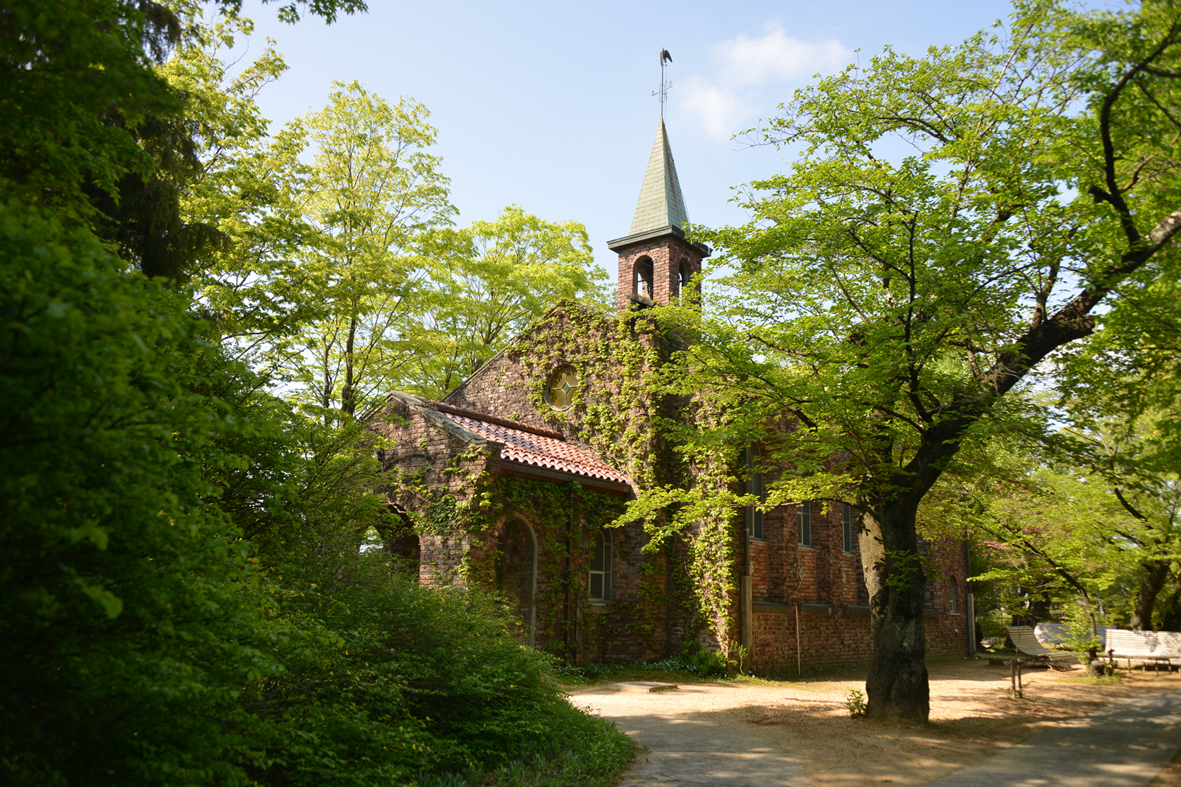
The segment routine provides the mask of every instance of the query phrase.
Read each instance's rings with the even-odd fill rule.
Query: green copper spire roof
[[[665,127],[661,119],[651,153],[629,235],[634,235],[671,226],[681,229],[688,220],[683,197]]]

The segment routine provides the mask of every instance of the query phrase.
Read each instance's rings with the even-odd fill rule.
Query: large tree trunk
[[[860,538],[862,562],[870,597],[872,650],[872,660],[866,684],[868,715],[883,718],[901,718],[925,722],[929,715],[929,684],[925,661],[925,637],[923,613],[925,589],[925,576],[921,563],[915,526],[917,502],[897,502],[881,511],[879,517],[864,512]]]
[[[1163,610],[1162,619],[1162,630],[1167,631],[1181,631],[1181,589],[1175,586]]]
[[[1130,625],[1133,630],[1153,630],[1152,618],[1156,599],[1169,576],[1171,560],[1157,560],[1142,564],[1145,569],[1145,574],[1141,581],[1140,586],[1133,610]]]

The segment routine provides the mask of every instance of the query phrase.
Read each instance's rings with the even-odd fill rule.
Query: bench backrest
[[[1153,655],[1153,643],[1147,639],[1144,632],[1120,629],[1109,629],[1107,633],[1107,650],[1112,651],[1117,655],[1146,656]]]
[[[1181,632],[1170,632],[1166,631],[1156,632],[1147,631],[1140,632],[1153,655],[1177,658],[1181,658]]]
[[[1051,653],[1038,641],[1032,628],[1028,626],[1010,626],[1006,627],[1015,646],[1018,650],[1029,655],[1038,656],[1047,655]]]
[[[1181,658],[1181,632],[1166,631],[1155,632],[1161,639],[1161,647],[1167,655],[1174,657]]]
[[[1048,647],[1058,646],[1063,647],[1068,645],[1070,641],[1070,632],[1065,624],[1040,622],[1034,627],[1035,635],[1040,643]],[[1100,644],[1100,650],[1106,650],[1106,626],[1097,626],[1096,631]]]

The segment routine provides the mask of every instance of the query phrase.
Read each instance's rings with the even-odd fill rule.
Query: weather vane
[[[652,96],[660,95],[660,103],[661,119],[663,122],[664,107],[667,97],[667,92],[673,86],[671,82],[666,82],[665,77],[665,72],[666,64],[672,62],[671,56],[667,49],[662,49],[660,53],[661,77],[661,88],[657,91],[653,91]]]

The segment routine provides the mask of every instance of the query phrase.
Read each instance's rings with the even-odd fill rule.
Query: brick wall
[[[372,428],[387,440],[387,445],[380,453],[383,471],[415,476],[424,487],[452,494],[460,506],[467,505],[475,491],[467,478],[489,470],[492,458],[486,451],[468,459],[457,458],[472,446],[462,438],[430,421],[404,400],[397,398],[390,400],[381,417],[374,419]],[[471,535],[463,533],[441,535],[422,533],[419,537],[419,578],[424,584],[443,585],[457,581],[459,568],[465,554],[474,549]],[[428,501],[419,499],[396,499],[392,489],[384,489],[384,493],[399,510],[421,514],[426,512],[422,506]],[[445,472],[449,465],[460,472]]]
[[[565,566],[559,571],[538,571],[535,606],[537,625],[534,642],[537,647],[572,655],[577,661],[594,660],[629,661],[667,656],[668,636],[666,553],[643,554],[648,537],[640,523],[611,531],[614,559],[612,565],[612,601],[596,607],[583,597],[590,554],[572,554],[568,572],[579,581],[565,583]],[[569,313],[562,307],[550,311],[547,333],[534,335],[533,352],[520,357],[507,352],[494,358],[446,399],[448,404],[538,427],[560,430],[567,442],[603,462],[615,465],[581,437],[581,423],[544,417],[531,401],[530,392],[538,377],[572,360],[562,356],[563,341],[592,342],[607,346],[616,340],[618,325],[614,319],[587,310],[579,315],[580,335],[574,336]],[[382,431],[394,444],[383,456],[386,467],[423,472],[425,485],[433,489],[444,488],[461,500],[469,500],[474,491],[464,486],[464,474],[443,474],[438,471],[468,446],[461,441],[449,440],[444,432],[400,401],[392,402],[382,422]],[[424,535],[420,539],[422,581],[436,585],[462,581],[456,572],[466,552],[472,577],[490,587],[494,585],[495,557],[507,524],[502,520],[487,534]],[[523,517],[538,540],[538,566],[547,564],[547,547],[563,539],[563,524],[540,522],[525,513]],[[612,378],[616,369],[579,369],[585,379]],[[632,419],[648,419],[657,405],[651,403],[627,414]],[[491,474],[487,491],[495,496],[497,480],[495,464],[484,463]],[[655,438],[639,446],[648,458],[660,448]],[[523,620],[517,635],[524,640],[528,628]],[[631,339],[651,342],[650,337],[632,335]],[[590,401],[616,406],[617,400],[600,401]]]
[[[794,565],[803,570],[803,579],[785,572],[783,593],[769,592],[760,597],[756,591],[761,587],[774,587],[772,582],[755,583],[753,624],[753,663],[758,672],[780,674],[867,663],[871,652],[868,601],[859,555],[842,552],[839,507],[830,512],[813,516],[813,549],[796,548]],[[968,643],[964,575],[967,566],[962,544],[949,541],[924,545],[930,556],[928,588],[931,601],[923,619],[928,657],[966,655]],[[756,572],[761,571],[769,578],[776,576],[770,560],[756,562]],[[950,611],[950,583],[957,582],[958,614]],[[784,531],[798,537],[794,523],[786,525],[787,516],[777,517]],[[770,553],[770,538],[767,545],[756,545],[751,554]],[[783,563],[790,570],[790,551]]]
[[[642,260],[650,260],[653,270],[653,288],[651,299],[654,303],[667,305],[679,294],[680,266],[685,263],[695,275],[699,274],[703,257],[701,251],[673,234],[625,247],[619,255],[617,287],[619,308],[624,311],[634,300],[632,296],[634,285],[636,264]]]
[[[755,669],[766,672],[792,672],[799,664],[806,669],[866,662],[870,654],[868,601],[855,537],[850,555],[842,550],[840,507],[813,504],[811,548],[800,548],[795,505],[781,506],[764,514],[764,539],[746,545],[741,512],[734,512],[735,577],[749,570],[754,604],[751,637]],[[553,590],[564,577],[538,573],[536,645],[553,650],[570,645],[578,661],[626,661],[664,657],[690,640],[715,651],[741,640],[738,595],[721,599],[720,635],[710,632],[710,613],[702,609],[685,572],[692,529],[652,555],[641,551],[649,538],[638,523],[614,532],[613,591],[611,603],[599,609]],[[568,442],[601,461],[618,466],[583,439],[579,421],[555,422],[536,410],[528,392],[536,377],[563,363],[563,341],[614,343],[619,325],[614,319],[579,320],[588,333],[573,337],[568,315],[561,308],[548,314],[553,341],[536,346],[531,356],[498,355],[448,398],[449,404],[563,432]],[[446,490],[465,503],[474,492],[466,480],[473,473],[495,469],[487,455],[465,460],[464,473],[442,473],[469,445],[395,399],[379,428],[393,443],[382,455],[385,468],[421,473],[427,487]],[[929,604],[936,613],[925,621],[930,656],[960,654],[966,650],[966,632],[963,552],[955,545],[928,546],[936,563],[947,567],[930,581]],[[494,532],[482,534],[424,534],[421,538],[420,581],[437,585],[456,582],[458,569],[466,553],[474,575],[490,582],[502,521]],[[679,257],[697,250],[665,240],[633,247],[620,257],[621,282],[628,281],[628,265],[647,254],[666,275],[657,279],[656,295],[667,298]],[[539,565],[546,564],[546,543],[561,537],[560,525],[529,520],[539,544]],[[659,464],[666,447],[654,438],[639,445],[637,461]],[[645,419],[670,404],[651,401],[626,414],[629,419]],[[952,576],[958,582],[960,615],[948,614]],[[618,369],[581,369],[582,374],[610,382]],[[569,570],[577,575],[587,570],[589,555],[573,556]],[[799,604],[799,653],[796,644],[796,608]],[[688,258],[698,271],[700,255]],[[411,509],[414,501],[392,501]]]
[[[507,352],[496,356],[444,399],[454,406],[515,420],[525,424],[560,431],[567,442],[600,461],[610,464],[606,457],[601,457],[589,441],[583,439],[579,422],[570,423],[546,417],[539,412],[530,398],[530,387],[559,366],[570,364],[571,360],[562,355],[559,349],[547,346],[545,352],[533,357],[514,357]],[[591,326],[589,335],[578,337],[580,341],[597,344],[608,344],[616,340],[616,323],[612,320],[602,316],[592,320],[580,320],[578,324]],[[574,328],[565,310],[558,308],[546,315],[552,320],[550,332],[558,336],[573,335]],[[584,385],[599,377],[612,374],[613,370],[578,369],[587,379]]]

